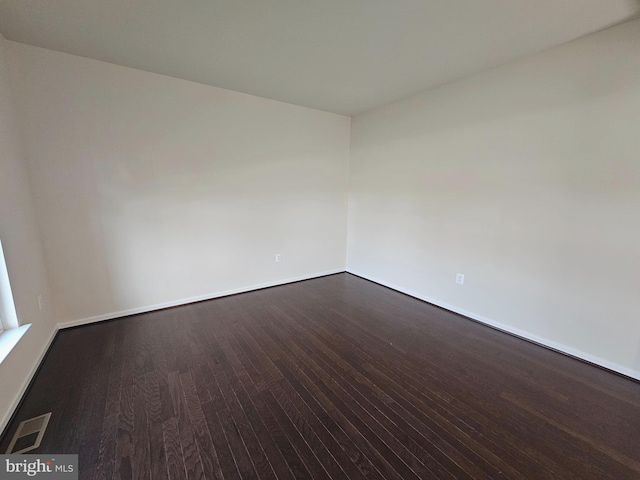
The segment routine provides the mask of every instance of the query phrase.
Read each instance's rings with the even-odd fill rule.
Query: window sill
[[[27,324],[22,326],[3,331],[0,334],[0,362],[1,364],[10,352],[20,340],[26,332],[31,326],[31,324]]]

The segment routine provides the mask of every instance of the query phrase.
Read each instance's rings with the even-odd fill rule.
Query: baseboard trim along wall
[[[64,329],[128,316],[142,313],[146,313],[154,311],[198,302],[262,289],[321,277],[345,272],[345,269],[335,269],[302,276],[289,278],[240,288],[181,299],[169,302],[119,311],[91,317],[64,322],[59,322],[57,325],[59,329]]]
[[[6,412],[0,421],[0,439],[6,433],[5,431],[28,389],[31,383],[39,369],[59,329],[54,328],[49,338],[40,352],[33,366],[28,375],[23,382],[20,389],[15,395]]]
[[[454,306],[417,293],[399,286],[365,274],[354,270],[346,269],[348,273],[426,302],[504,332],[558,352],[612,371],[640,381],[640,372],[625,367],[566,345],[550,340],[520,329],[501,323]]]
[[[13,399],[8,410],[0,421],[0,434],[6,434],[5,430],[23,398],[48,351],[58,331],[62,329],[158,310],[262,289],[335,274],[345,272],[342,268],[328,271],[270,282],[204,295],[187,298],[165,303],[125,310],[97,316],[65,322],[58,323],[40,352],[36,362]],[[346,272],[458,314],[501,331],[535,343],[540,345],[640,381],[640,372],[616,364],[571,347],[538,336],[529,332],[518,329],[439,301],[377,278],[369,276],[355,270],[347,270]]]

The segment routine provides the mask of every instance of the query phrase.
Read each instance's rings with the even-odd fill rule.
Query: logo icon
[[[28,454],[26,455],[0,455],[0,479],[4,480],[23,479],[73,480],[78,480],[78,455],[36,455]]]

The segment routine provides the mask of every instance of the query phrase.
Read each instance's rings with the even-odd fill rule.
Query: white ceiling
[[[176,77],[336,113],[354,115],[374,107],[568,41],[634,17],[640,10],[640,0],[172,0],[0,0],[0,33],[10,40]]]

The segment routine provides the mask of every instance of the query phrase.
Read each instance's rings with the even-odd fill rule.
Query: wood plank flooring
[[[455,479],[640,479],[640,383],[630,380],[503,333],[348,274],[337,275],[67,330],[60,331],[16,417],[0,442],[3,453],[19,421],[50,411],[54,412],[39,452],[80,454],[80,479]]]

